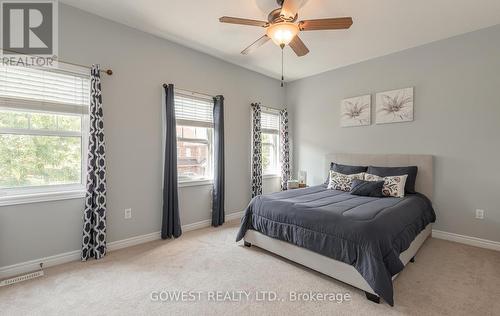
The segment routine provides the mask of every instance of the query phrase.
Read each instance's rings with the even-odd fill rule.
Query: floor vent
[[[25,281],[43,276],[44,274],[43,270],[39,270],[39,271],[34,272],[18,276],[8,279],[0,281],[0,287],[6,286],[17,283]]]

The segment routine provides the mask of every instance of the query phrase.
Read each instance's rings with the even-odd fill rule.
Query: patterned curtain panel
[[[286,109],[280,111],[280,153],[281,175],[281,190],[287,190],[287,182],[290,177],[290,163],[289,148],[290,150],[289,142],[288,119],[288,113]]]
[[[93,65],[91,69],[91,75],[90,118],[90,131],[88,147],[87,175],[85,205],[84,213],[83,238],[81,258],[83,262],[90,258],[101,259],[106,253],[106,172],[105,149],[103,116],[100,75],[100,69],[99,65]]]
[[[260,103],[254,103],[251,105],[252,111],[252,169],[251,167],[252,174],[252,197],[254,197],[262,194],[262,147],[261,124],[261,107]]]

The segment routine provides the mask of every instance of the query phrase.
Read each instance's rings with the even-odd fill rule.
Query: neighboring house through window
[[[174,96],[175,112],[177,124],[177,157],[178,181],[181,183],[199,181],[211,181],[213,178],[213,100],[208,97],[200,96],[196,95],[176,89]]]
[[[72,70],[54,69],[37,69],[24,67],[0,66],[0,204],[22,203],[21,197],[46,196],[57,193],[62,199],[61,192],[78,192],[82,197],[85,190],[88,128],[88,114],[90,99],[90,81],[88,69],[78,67]]]
[[[279,151],[279,115],[278,113],[263,111],[261,114],[262,147],[262,167],[264,176],[277,176],[280,174]]]

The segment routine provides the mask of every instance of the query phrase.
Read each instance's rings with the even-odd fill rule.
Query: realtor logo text
[[[1,46],[2,56],[1,61],[3,65],[50,67],[54,66],[57,59],[58,47],[57,0],[36,0],[26,1],[0,0],[0,8]]]

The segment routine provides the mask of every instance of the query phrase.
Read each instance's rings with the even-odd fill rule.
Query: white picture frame
[[[413,86],[408,88],[380,92],[376,94],[376,124],[383,124],[414,121],[414,90]]]
[[[368,95],[364,95],[345,99],[341,101],[341,116],[340,123],[341,127],[345,127],[366,126],[371,124],[371,96],[369,93]]]

